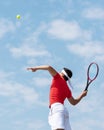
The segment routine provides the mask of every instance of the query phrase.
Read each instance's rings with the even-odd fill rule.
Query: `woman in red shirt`
[[[37,71],[38,70],[47,70],[51,75],[53,77],[50,89],[50,94],[49,101],[50,99],[49,103],[50,102],[49,106],[50,110],[49,115],[49,123],[51,126],[52,130],[71,130],[69,119],[69,116],[68,111],[64,105],[64,102],[66,98],[67,98],[70,104],[75,105],[79,103],[81,99],[87,95],[87,91],[83,91],[80,95],[80,96],[76,98],[75,99],[72,95],[70,88],[68,86],[67,81],[69,82],[69,86],[71,86],[70,83],[70,78],[72,77],[72,73],[71,70],[67,69],[68,68],[63,68],[63,69],[59,74],[53,67],[46,65],[41,65],[43,66],[39,66],[28,68],[27,69],[32,71],[33,72]]]

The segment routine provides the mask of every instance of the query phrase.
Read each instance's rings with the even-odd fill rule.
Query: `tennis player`
[[[63,68],[61,72],[60,73],[56,71],[53,67],[46,65],[41,65],[43,66],[38,66],[30,68],[26,68],[31,71],[34,72],[38,70],[47,70],[50,74],[52,77],[52,81],[50,89],[49,104],[50,111],[49,114],[49,123],[51,127],[52,130],[71,130],[71,128],[69,118],[69,114],[67,109],[64,105],[64,102],[66,98],[67,98],[70,104],[74,105],[78,104],[81,100],[81,99],[87,95],[87,91],[83,91],[80,95],[79,97],[75,98],[72,96],[71,88],[70,90],[71,85],[70,80],[72,76],[72,71],[66,68]],[[67,82],[67,80],[69,84],[69,88]]]

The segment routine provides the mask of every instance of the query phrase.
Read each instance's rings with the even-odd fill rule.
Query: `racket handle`
[[[89,90],[88,89],[88,86],[86,86],[85,91]]]

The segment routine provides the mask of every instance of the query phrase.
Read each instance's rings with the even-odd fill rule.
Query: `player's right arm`
[[[78,104],[81,100],[81,99],[87,95],[87,91],[83,91],[80,95],[79,97],[75,98],[73,96],[69,98],[68,99],[69,102],[73,105],[74,105]]]
[[[54,77],[57,73],[57,72],[52,66],[46,65],[41,65],[43,66],[39,66],[27,68],[27,70],[32,70],[30,71],[34,72],[38,70],[47,70],[51,75],[52,76]]]

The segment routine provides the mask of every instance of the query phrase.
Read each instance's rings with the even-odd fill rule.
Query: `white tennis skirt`
[[[67,130],[71,130],[71,128],[69,120],[69,114],[67,109],[63,104],[59,103],[54,103],[53,105],[52,103],[50,110],[48,120],[50,125],[52,129],[52,130],[61,129]]]

